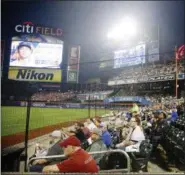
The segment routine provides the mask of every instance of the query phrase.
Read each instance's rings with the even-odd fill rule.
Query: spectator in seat
[[[91,144],[92,143],[91,138],[91,134],[90,130],[86,127],[85,126],[83,123],[78,122],[77,124],[76,122],[76,127],[81,129],[83,132],[89,144]]]
[[[92,120],[93,119],[87,119],[87,127],[91,132],[94,128],[98,128],[97,127]]]
[[[103,127],[101,128],[102,132],[102,137],[101,135],[104,144],[108,147],[106,148],[110,148],[110,147],[112,143],[112,139],[110,134],[105,126],[101,125],[100,127]]]
[[[64,154],[69,158],[57,164],[49,166],[44,167],[42,172],[45,173],[58,173],[56,172],[65,173],[98,173],[98,166],[96,165],[96,161],[94,160],[92,156],[91,156],[85,151],[80,147],[81,143],[79,139],[78,140],[75,136],[71,136],[59,144],[61,145],[60,146],[64,148]]]
[[[127,137],[123,142],[116,145],[117,148],[121,148],[125,149],[125,147],[132,145],[138,144],[139,143],[144,140],[145,140],[144,132],[143,131],[141,127],[141,122],[140,117],[139,115],[135,115],[135,116],[131,118],[130,123],[130,131]]]
[[[93,120],[95,125],[97,126],[95,127],[99,127],[101,124],[102,123],[100,118],[94,118]]]
[[[123,121],[121,119],[121,114],[120,114],[118,115],[117,116],[115,122],[115,126],[117,126],[122,125]]]
[[[159,112],[154,114],[154,118],[155,117],[153,122],[152,125],[152,137],[153,151],[153,155],[154,155],[158,145],[160,142],[162,137],[164,125],[165,125],[167,116],[166,115],[163,111],[159,111]]]
[[[60,155],[63,154],[63,149],[59,144],[63,139],[61,137],[61,131],[57,130],[56,130],[52,132],[50,136],[51,140],[50,141],[50,145],[51,147],[49,148],[47,153],[46,156]],[[31,167],[30,168],[30,172],[42,172],[43,167],[49,164],[53,164],[59,160],[55,158],[51,158],[53,159],[38,159],[33,162]]]
[[[102,131],[98,128],[94,128],[96,129],[93,129],[91,138],[92,140],[92,144],[85,150],[89,152],[103,151],[107,150],[107,148],[105,144],[103,142],[102,137],[101,139]],[[97,155],[93,155],[93,157],[96,161],[98,165],[99,163],[99,162],[103,156],[104,155],[98,154]]]
[[[173,122],[177,120],[178,116],[177,111],[177,109],[173,108],[172,111],[170,120]]]
[[[137,104],[135,103],[133,103],[133,107],[131,108],[131,112],[133,113],[136,112],[134,113],[139,113],[139,108]]]
[[[75,135],[81,142],[81,144],[82,148],[86,149],[89,145],[89,144],[83,131],[77,122],[75,125],[75,132],[74,130]]]
[[[179,116],[183,115],[184,109],[184,104],[182,102],[182,104],[177,106],[177,112],[178,116]]]

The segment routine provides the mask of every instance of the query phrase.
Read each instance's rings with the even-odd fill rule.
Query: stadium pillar
[[[27,112],[26,121],[25,136],[25,164],[24,171],[27,172],[27,165],[28,151],[28,143],[29,129],[30,115],[31,101],[31,95],[29,94],[27,98]]]

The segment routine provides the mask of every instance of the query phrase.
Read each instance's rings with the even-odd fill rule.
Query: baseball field
[[[56,125],[54,124],[65,122],[72,121],[88,117],[88,109],[70,109],[50,108],[41,108],[33,107],[31,108],[30,117],[30,130],[43,127],[45,126]],[[1,136],[5,136],[25,131],[26,117],[27,108],[25,107],[2,107],[1,110]],[[97,109],[96,111],[96,115],[99,116],[109,112],[103,109]],[[95,110],[91,108],[91,117],[95,117]]]

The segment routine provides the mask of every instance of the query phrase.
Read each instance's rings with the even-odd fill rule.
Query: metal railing
[[[127,168],[123,169],[119,169],[107,170],[100,170],[99,172],[105,173],[122,172],[122,171],[127,172],[129,173],[131,169],[130,157],[129,156],[125,151],[119,149],[117,150],[102,151],[92,152],[87,152],[91,155],[98,154],[113,153],[120,153],[124,155],[126,157],[127,161]],[[30,164],[33,160],[44,159],[59,158],[65,158],[65,155],[56,155],[54,156],[45,156],[35,157],[29,160],[28,165],[28,173],[29,171]]]
[[[0,174],[5,175],[44,175],[47,173],[31,173],[21,172],[23,173],[17,172],[3,172]],[[168,174],[173,175],[184,175],[184,173],[173,173],[169,172],[165,173],[146,173],[142,172],[142,174],[147,175],[170,175]],[[92,173],[48,173],[46,174],[59,175],[92,175]],[[138,175],[138,173],[112,173],[110,172],[110,174],[117,175]],[[109,173],[99,172],[101,173],[96,173],[96,175],[108,175]]]

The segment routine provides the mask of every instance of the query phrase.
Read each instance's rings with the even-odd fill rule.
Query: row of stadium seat
[[[177,162],[175,163],[179,163],[179,162],[185,166],[185,152],[184,147],[185,149],[185,124],[184,117],[182,117],[176,120],[176,121],[171,123],[168,127],[165,127],[165,130],[162,142],[161,143],[167,153],[168,156],[169,154],[169,158],[172,158],[173,156],[173,161]]]

